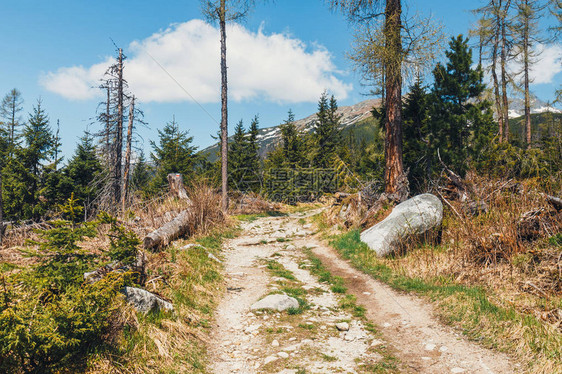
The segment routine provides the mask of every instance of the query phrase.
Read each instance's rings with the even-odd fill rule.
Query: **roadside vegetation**
[[[528,181],[516,184],[517,192],[513,191],[514,181],[475,179],[473,187],[489,205],[488,211],[475,216],[463,209],[463,202],[450,200],[445,207],[441,244],[434,244],[418,241],[406,244],[402,252],[380,258],[360,240],[361,227],[351,227],[336,235],[326,221],[326,216],[317,216],[315,220],[332,246],[357,268],[401,291],[411,292],[425,297],[435,303],[440,317],[447,323],[459,328],[466,336],[488,347],[511,354],[526,365],[526,371],[534,373],[549,373],[562,371],[561,297],[560,292],[560,257],[562,253],[560,238],[560,217],[538,192],[536,182]]]

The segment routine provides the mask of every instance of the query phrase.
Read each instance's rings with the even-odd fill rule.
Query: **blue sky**
[[[220,116],[218,58],[219,40],[216,28],[203,23],[199,0],[136,1],[108,0],[89,1],[65,0],[40,1],[32,0],[7,1],[0,2],[0,28],[2,57],[0,61],[0,96],[16,86],[22,93],[25,103],[25,119],[40,96],[53,124],[60,120],[64,154],[70,155],[84,130],[96,131],[100,126],[92,122],[101,96],[89,87],[97,83],[114,52],[113,41],[124,49],[129,58],[126,62],[125,75],[139,100],[139,106],[144,112],[148,128],[139,129],[146,151],[150,150],[149,140],[157,140],[157,130],[174,116],[183,130],[188,130],[194,138],[194,144],[202,148],[212,143],[211,134],[217,133]],[[242,118],[247,125],[254,115],[259,114],[261,128],[281,123],[290,107],[298,118],[314,113],[318,96],[325,88],[336,95],[340,105],[349,105],[365,99],[365,91],[346,56],[352,41],[352,29],[341,14],[331,12],[322,0],[278,0],[257,6],[244,23],[229,29],[229,79],[231,83],[229,114],[230,129]],[[405,1],[404,7],[412,14],[417,11],[428,14],[444,24],[444,31],[450,35],[465,34],[475,19],[469,11],[482,4],[477,0],[454,1],[426,0],[422,2]],[[562,73],[545,75],[543,69],[537,83],[532,88],[541,100],[552,100],[554,90],[562,81]],[[156,65],[153,58],[166,68],[205,109],[201,109]],[[551,64],[544,69],[562,70]],[[560,53],[560,42],[557,48],[548,52]]]

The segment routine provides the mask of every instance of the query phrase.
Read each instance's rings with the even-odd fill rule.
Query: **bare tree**
[[[525,122],[524,131],[525,139],[528,148],[530,148],[532,139],[530,101],[530,90],[529,86],[531,81],[529,75],[529,70],[531,65],[535,62],[540,52],[532,48],[532,46],[547,41],[539,37],[538,21],[542,15],[542,11],[547,7],[536,0],[516,0],[517,14],[517,21],[514,27],[517,35],[514,54],[521,66],[522,82],[524,94],[524,108]]]
[[[16,130],[21,126],[19,113],[23,110],[22,106],[23,102],[20,91],[14,88],[4,97],[0,105],[0,118],[4,119],[7,126],[8,137],[9,155],[11,157],[16,144],[18,135]]]
[[[498,120],[499,138],[501,142],[507,142],[509,139],[509,123],[508,110],[509,104],[507,94],[508,83],[512,80],[507,71],[507,62],[510,57],[511,41],[511,33],[507,32],[511,29],[510,19],[508,17],[511,6],[511,0],[489,0],[484,6],[473,11],[481,17],[475,29],[472,33],[482,36],[481,43],[484,55],[489,62],[488,68],[491,74],[493,87],[495,108],[496,114]],[[498,77],[498,62],[500,71]]]
[[[227,80],[227,65],[226,24],[228,22],[235,21],[244,19],[249,11],[255,4],[255,0],[202,0],[202,10],[208,21],[213,22],[218,22],[220,31],[220,41],[221,59],[220,63],[221,69],[221,122],[220,126],[221,150],[221,173],[222,189],[221,206],[225,212],[228,208],[228,109],[227,105],[228,98],[227,91],[228,87]]]

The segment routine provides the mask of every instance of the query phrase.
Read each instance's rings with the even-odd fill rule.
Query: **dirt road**
[[[314,228],[305,221],[316,211],[281,217],[266,217],[244,223],[242,235],[228,243],[223,251],[227,283],[227,291],[218,308],[211,336],[210,351],[211,371],[218,374],[229,373],[349,373],[376,372],[447,373],[515,373],[519,371],[506,355],[484,349],[451,329],[440,324],[432,314],[431,307],[419,298],[397,293],[385,285],[358,271],[339,258],[333,250],[314,237]],[[251,304],[271,293],[288,293],[301,298],[301,308],[287,312],[250,311]],[[332,274],[343,278],[347,291],[319,280],[312,270],[313,257],[319,258]],[[355,295],[357,306],[350,295]]]

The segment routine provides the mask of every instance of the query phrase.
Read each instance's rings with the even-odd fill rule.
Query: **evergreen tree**
[[[323,92],[319,100],[318,105],[317,120],[315,121],[313,137],[315,145],[315,154],[313,160],[313,166],[319,168],[328,168],[332,166],[337,155],[338,145],[341,141],[341,133],[339,127],[339,123],[340,117],[337,113],[337,102],[333,94],[328,102],[327,92]]]
[[[102,171],[102,167],[99,159],[98,159],[92,137],[86,133],[81,139],[72,157],[64,170],[65,177],[66,177],[65,183],[70,183],[70,186],[64,186],[65,193],[68,197],[72,191],[76,202],[81,206],[94,200],[97,194],[97,189],[93,182]]]
[[[429,142],[428,138],[429,131],[428,95],[419,77],[418,77],[404,101],[403,107],[404,125],[403,123],[404,137],[404,163],[405,167],[409,172],[408,177],[410,185],[415,192],[421,192],[425,183],[430,175],[431,165],[431,159],[428,148]]]
[[[305,143],[304,138],[297,128],[294,122],[294,115],[291,110],[288,111],[288,117],[280,127],[284,160],[283,165],[277,165],[277,167],[285,166],[290,168],[305,167],[308,163],[305,154],[305,148],[304,150]]]
[[[259,153],[258,135],[259,133],[259,118],[257,114],[251,122],[250,127],[248,131],[249,136],[248,140],[249,144],[248,157],[248,168],[257,171],[261,170],[261,165]]]
[[[246,132],[243,126],[243,122],[241,119],[237,124],[235,128],[232,140],[229,144],[229,161],[228,165],[229,171],[229,188],[241,191],[244,190],[244,177],[246,173],[248,165],[247,163],[248,159],[248,153],[250,145]]]
[[[482,82],[483,73],[480,67],[472,68],[472,52],[468,46],[468,40],[460,35],[449,42],[450,50],[445,52],[448,59],[446,66],[439,63],[433,71],[434,81],[430,102],[431,128],[432,137],[431,141],[434,160],[439,149],[442,158],[445,163],[460,173],[464,173],[467,169],[470,156],[478,155],[491,139],[493,121],[489,101],[479,99],[486,87]]]
[[[188,136],[188,132],[180,131],[177,123],[173,120],[169,123],[162,130],[158,130],[159,138],[159,142],[158,146],[154,141],[150,141],[154,151],[151,155],[156,168],[156,175],[152,182],[152,191],[158,190],[167,184],[167,175],[170,173],[182,173],[185,182],[190,181],[194,174],[194,168],[197,158],[196,152],[196,147],[192,146],[193,137]]]
[[[30,114],[28,122],[24,128],[23,135],[26,144],[24,162],[26,167],[28,167],[36,181],[38,181],[42,170],[42,162],[50,159],[52,154],[54,142],[54,138],[49,124],[49,120],[47,115],[43,109],[41,100],[38,100],[37,104],[33,109],[33,113]]]
[[[24,160],[24,150],[16,147],[13,157],[8,158],[3,169],[3,199],[4,217],[9,220],[19,221],[32,218],[33,214],[33,208],[35,204],[35,191],[30,188],[36,181],[32,174],[22,161]]]
[[[146,190],[152,175],[151,169],[146,161],[145,156],[143,151],[141,150],[132,172],[131,179],[131,184],[133,191]]]
[[[9,154],[12,155],[14,149],[18,143],[19,135],[20,137],[19,130],[22,124],[19,114],[23,109],[22,105],[23,101],[21,94],[18,90],[14,88],[4,97],[0,105],[0,117],[3,121],[4,125],[2,130],[6,133],[8,138]]]

